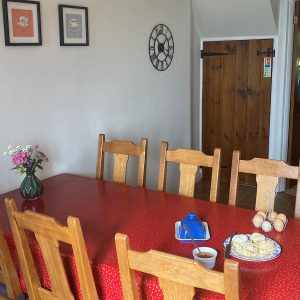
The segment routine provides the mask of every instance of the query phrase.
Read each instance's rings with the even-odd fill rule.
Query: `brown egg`
[[[260,228],[264,220],[263,216],[259,214],[256,214],[253,218],[252,220],[253,224],[256,228]]]
[[[265,220],[266,217],[266,213],[262,211],[259,211],[258,210],[257,215],[261,215]]]
[[[287,216],[286,218],[285,214],[280,213],[279,215],[278,213],[277,219],[281,219],[285,224],[287,220]]]
[[[277,212],[274,211],[272,212],[268,215],[268,220],[272,222],[274,222],[277,217],[278,213],[277,215]]]
[[[284,229],[284,222],[279,218],[278,218],[274,221],[273,225],[275,230],[279,232],[282,232]]]
[[[262,224],[262,230],[266,232],[268,232],[272,230],[272,226],[270,222],[268,221],[264,221]]]

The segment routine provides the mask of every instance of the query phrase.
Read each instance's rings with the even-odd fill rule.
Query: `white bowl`
[[[208,247],[199,247],[201,252],[204,253],[209,253],[213,256],[209,258],[202,258],[196,255],[200,252],[199,251],[198,248],[193,249],[193,254],[194,260],[198,261],[203,265],[209,269],[213,269],[215,265],[217,255],[217,251],[215,249]]]

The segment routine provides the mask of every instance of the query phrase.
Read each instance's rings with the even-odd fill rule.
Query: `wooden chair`
[[[195,292],[195,287],[225,294],[225,299],[235,300],[240,299],[239,264],[237,261],[226,259],[224,265],[224,273],[208,269],[194,260],[153,250],[144,253],[135,251],[130,249],[128,236],[123,234],[117,233],[115,237],[117,254],[124,299],[129,300],[134,299],[138,299],[138,294],[136,284],[134,271],[138,271],[150,274],[157,277],[165,299],[170,299],[174,300],[178,299],[193,299]]]
[[[287,165],[284,161],[259,158],[255,158],[251,160],[240,160],[240,151],[235,150],[233,153],[230,185],[229,198],[229,204],[235,206],[237,198],[239,181],[239,172],[243,173],[254,174],[256,175],[257,187],[256,202],[255,211],[262,210],[262,211],[273,210],[275,197],[276,187],[278,184],[279,178],[298,179],[295,210],[295,217],[300,218],[300,176],[299,167]]]
[[[59,241],[72,245],[75,261],[83,299],[94,300],[98,298],[92,273],[82,233],[79,219],[74,217],[69,216],[67,220],[68,226],[64,226],[58,223],[55,219],[35,212],[29,211],[22,212],[18,211],[14,200],[6,198],[5,203],[15,242],[22,269],[24,276],[25,282],[30,300],[39,300],[44,299],[51,300],[62,300],[75,299],[71,292],[69,284],[60,254],[59,249]],[[31,251],[26,236],[25,230],[33,232],[40,247],[45,263],[51,283],[51,291],[42,287],[34,263]]]
[[[180,179],[179,194],[183,196],[192,197],[194,196],[195,177],[199,167],[208,167],[212,168],[211,186],[210,193],[210,201],[217,201],[219,187],[220,175],[220,170],[221,150],[217,148],[214,151],[214,155],[210,156],[205,154],[201,151],[182,149],[178,149],[174,151],[168,150],[168,143],[164,141],[161,142],[160,162],[159,166],[158,183],[158,191],[165,191],[166,179],[166,174],[167,162],[174,162],[180,164]]]
[[[146,168],[147,146],[147,138],[141,138],[140,145],[136,145],[132,142],[128,141],[117,140],[113,140],[109,142],[105,142],[105,135],[100,133],[98,143],[98,150],[96,172],[96,179],[103,179],[104,161],[104,153],[106,152],[114,154],[114,161],[113,182],[124,183],[126,182],[127,161],[128,162],[129,155],[134,156],[139,158],[138,169],[138,176],[137,185],[141,187],[145,187]]]
[[[5,285],[7,294],[9,298],[0,295],[0,299],[13,299],[17,299],[23,295],[18,276],[11,257],[1,226],[0,229],[0,282],[4,284]]]

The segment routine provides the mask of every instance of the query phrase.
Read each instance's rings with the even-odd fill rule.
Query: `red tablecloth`
[[[1,220],[15,263],[17,264],[16,254],[3,202],[4,197],[11,197],[16,200],[19,209],[30,208],[54,217],[63,224],[66,224],[66,218],[70,215],[80,218],[82,228],[99,296],[103,299],[122,299],[121,287],[115,248],[114,236],[117,231],[129,235],[131,247],[136,250],[143,251],[154,249],[192,258],[193,244],[180,242],[175,239],[174,232],[174,224],[189,212],[193,211],[197,213],[203,221],[208,222],[211,239],[200,244],[215,248],[218,252],[216,270],[223,270],[224,255],[223,242],[233,231],[240,233],[251,233],[258,230],[254,228],[251,222],[254,212],[249,210],[164,193],[67,174],[62,174],[44,180],[44,193],[42,199],[34,202],[24,202],[16,190],[1,196],[0,209]],[[242,299],[300,299],[300,265],[298,255],[300,251],[300,220],[290,219],[286,230],[282,233],[272,232],[265,235],[277,241],[282,247],[281,255],[272,261],[264,262],[250,262],[240,261],[241,273]],[[143,299],[162,299],[162,294],[157,282],[156,278],[142,274],[137,274],[140,292]],[[70,275],[75,281],[75,292],[80,298],[80,287],[76,278],[74,262],[68,248],[61,248]],[[39,249],[33,241],[32,247],[41,277],[44,285],[49,288],[51,285],[40,254]],[[225,299],[222,295],[212,292],[197,290],[197,298],[206,299]],[[20,282],[25,290],[23,275]]]

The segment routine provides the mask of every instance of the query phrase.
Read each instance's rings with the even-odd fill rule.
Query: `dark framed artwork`
[[[89,46],[88,20],[88,8],[84,7],[64,5],[58,5],[59,17],[60,46]]]
[[[42,45],[41,18],[40,6],[40,2],[36,1],[12,0],[2,0],[3,14],[4,31],[5,43],[6,46],[29,46]]]
[[[2,0],[3,10],[4,31],[5,41],[5,46],[22,46],[41,45],[42,43],[41,25],[40,6],[40,2],[36,1],[12,0]]]

